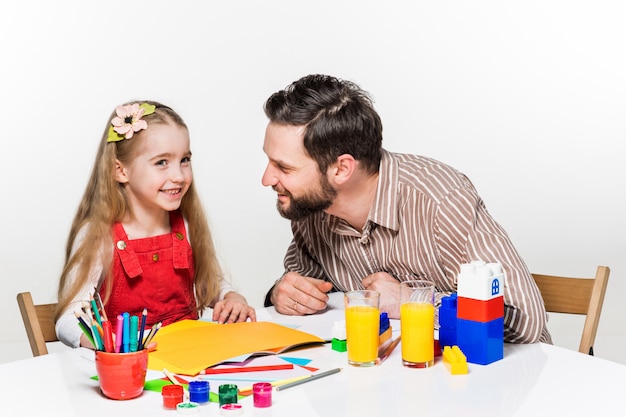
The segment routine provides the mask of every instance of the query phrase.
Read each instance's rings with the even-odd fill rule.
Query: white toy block
[[[457,283],[457,296],[462,297],[486,301],[503,295],[504,287],[504,274],[500,263],[486,263],[482,261],[473,261],[472,263],[462,264],[459,272]]]
[[[332,337],[335,339],[342,340],[346,340],[346,325],[345,321],[337,321],[333,323],[332,332]]]

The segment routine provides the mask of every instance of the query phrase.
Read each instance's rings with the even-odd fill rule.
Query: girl
[[[66,259],[58,290],[58,306],[55,319],[58,338],[69,347],[93,346],[77,324],[75,313],[97,288],[101,295],[108,318],[115,329],[117,315],[124,312],[139,316],[145,307],[148,311],[147,326],[160,322],[165,325],[184,319],[197,319],[205,308],[213,307],[213,320],[223,323],[256,320],[255,311],[246,301],[223,277],[216,255],[206,217],[193,182],[189,133],[186,124],[174,110],[157,102],[132,102],[118,107],[109,119],[100,144],[89,182],[72,224],[66,247]]]

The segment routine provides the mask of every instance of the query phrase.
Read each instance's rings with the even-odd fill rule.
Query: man
[[[504,293],[504,341],[517,343],[552,342],[546,327],[547,316],[540,293],[529,271],[501,226],[493,220],[469,179],[451,167],[427,157],[391,153],[382,148],[382,123],[367,93],[351,82],[324,75],[309,75],[269,97],[264,107],[268,120],[263,148],[269,160],[262,180],[263,186],[270,186],[278,193],[277,208],[282,216],[291,220],[293,238],[284,260],[285,272],[266,295],[266,305],[274,305],[279,313],[294,315],[312,314],[325,309],[330,290],[345,291],[367,288],[381,293],[380,308],[394,318],[399,318],[399,282],[414,279],[429,279],[435,284],[439,297],[456,290],[456,280],[461,264],[477,260],[500,263],[506,275]]]

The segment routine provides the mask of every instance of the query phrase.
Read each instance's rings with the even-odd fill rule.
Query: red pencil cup
[[[96,368],[100,386],[102,392],[106,397],[117,400],[125,400],[135,398],[142,394],[144,388],[148,359],[148,351],[146,349],[137,352],[119,353],[110,353],[102,351],[96,351],[95,356]]]

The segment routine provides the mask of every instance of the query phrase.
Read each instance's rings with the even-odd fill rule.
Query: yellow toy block
[[[442,357],[444,363],[448,369],[453,375],[464,374],[468,374],[468,366],[466,357],[458,346],[454,345],[455,346],[445,346],[443,352]]]

